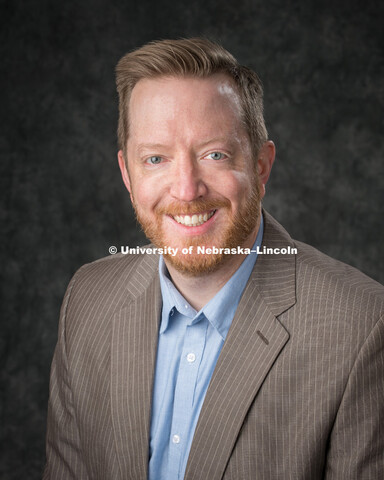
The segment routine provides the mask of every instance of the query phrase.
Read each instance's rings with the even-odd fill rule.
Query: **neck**
[[[197,276],[190,276],[176,270],[166,259],[165,262],[172,280],[178,290],[194,309],[198,311],[206,305],[226,283],[238,269],[246,256],[241,254],[232,256],[215,271]],[[247,239],[242,246],[244,248],[252,248],[255,241],[260,224],[260,220],[254,231]]]

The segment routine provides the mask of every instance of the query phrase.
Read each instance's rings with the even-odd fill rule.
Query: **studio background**
[[[45,456],[44,448],[49,369],[56,338],[60,304],[69,279],[81,265],[107,255],[109,246],[145,244],[145,239],[136,224],[128,197],[121,180],[116,158],[117,96],[114,83],[114,68],[120,56],[152,39],[204,35],[223,44],[243,63],[257,71],[264,84],[267,128],[278,149],[264,205],[296,239],[312,244],[325,253],[353,265],[384,284],[383,229],[384,176],[383,171],[384,142],[383,135],[384,71],[383,2],[350,0],[337,2],[271,0],[267,1],[161,0],[156,1],[70,0],[63,2],[30,0],[0,2],[1,127],[0,136],[1,233],[1,376],[0,479],[41,479]]]

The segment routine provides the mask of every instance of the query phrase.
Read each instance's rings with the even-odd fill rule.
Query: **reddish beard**
[[[148,239],[158,248],[175,247],[165,240],[166,236],[164,232],[163,221],[164,214],[170,216],[192,214],[199,212],[207,212],[221,208],[226,210],[228,214],[228,221],[219,240],[216,235],[205,234],[194,237],[184,237],[182,248],[193,246],[193,253],[183,254],[180,247],[175,256],[167,254],[163,256],[180,272],[192,276],[197,276],[215,271],[220,266],[231,258],[230,254],[219,253],[205,254],[196,254],[196,246],[227,248],[234,248],[242,246],[255,229],[258,223],[260,215],[260,205],[261,201],[259,179],[255,177],[255,185],[246,201],[234,216],[231,212],[231,202],[227,199],[197,200],[186,203],[180,202],[174,202],[164,207],[155,208],[156,221],[147,218],[134,203],[134,207],[138,221]]]

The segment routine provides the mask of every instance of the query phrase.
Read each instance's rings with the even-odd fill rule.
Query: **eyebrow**
[[[155,143],[140,143],[142,144],[138,144],[138,150],[147,149],[168,148],[169,148],[169,146],[165,144]]]
[[[231,147],[238,143],[237,142],[229,141],[227,137],[215,137],[202,142],[197,145],[198,148],[202,148],[212,143],[218,142],[229,143]],[[171,148],[171,146],[166,144],[156,143],[140,143],[142,144],[138,144],[138,150],[146,149]]]
[[[232,147],[235,142],[231,141],[226,137],[215,137],[211,139],[210,139],[199,144],[198,145],[199,149],[200,148],[204,147],[212,143],[221,142],[229,144],[230,144]]]

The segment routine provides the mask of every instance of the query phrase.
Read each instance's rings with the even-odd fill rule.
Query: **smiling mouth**
[[[200,226],[206,222],[215,214],[216,210],[211,210],[211,211],[203,213],[190,215],[176,215],[171,217],[176,221],[176,222],[185,226],[192,227]]]

